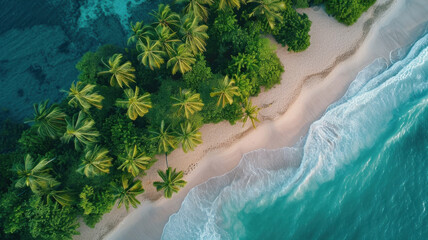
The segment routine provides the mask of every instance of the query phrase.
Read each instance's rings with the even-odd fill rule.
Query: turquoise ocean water
[[[324,115],[311,126],[307,136],[297,146],[270,151],[260,150],[245,155],[239,166],[229,173],[209,180],[190,191],[178,213],[171,216],[163,231],[162,239],[428,239],[428,34],[415,43],[406,57],[387,68],[380,60],[363,70],[351,85],[343,98],[328,108]]]

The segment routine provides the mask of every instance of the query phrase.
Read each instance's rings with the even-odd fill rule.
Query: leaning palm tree
[[[160,68],[160,67],[164,62],[163,55],[164,57],[165,53],[160,47],[160,42],[157,41],[153,42],[150,38],[146,37],[144,42],[140,39],[138,40],[137,45],[137,51],[141,52],[138,56],[139,59],[144,66],[149,66],[151,70],[154,70],[154,68]]]
[[[101,175],[109,173],[113,158],[108,155],[109,151],[97,145],[94,147],[86,150],[84,157],[80,166],[76,171],[83,174],[87,177],[92,177]]]
[[[177,108],[177,113],[180,115],[184,115],[187,119],[196,112],[201,111],[204,104],[203,104],[199,93],[193,93],[189,90],[186,89],[182,90],[180,88],[180,92],[178,97],[171,97],[174,101],[175,102],[172,106]]]
[[[79,106],[85,111],[89,110],[92,106],[96,107],[98,109],[102,109],[102,105],[101,103],[104,98],[104,97],[93,91],[96,86],[97,85],[87,84],[86,85],[81,82],[77,82],[77,85],[73,82],[70,87],[70,91],[64,91],[68,93],[68,97],[71,98],[68,103],[70,106],[77,107]]]
[[[220,0],[218,4],[218,8],[221,10],[225,10],[227,8],[237,8],[239,9],[241,5],[241,3],[245,3],[245,1],[243,0]]]
[[[16,165],[14,165],[13,169],[17,174],[19,178],[15,184],[15,187],[20,188],[25,187],[29,187],[35,193],[40,193],[43,189],[47,189],[52,186],[53,186],[59,183],[49,174],[50,169],[46,167],[50,162],[54,160],[54,159],[49,160],[44,158],[36,164],[33,158],[27,153],[24,160],[24,164],[20,163]]]
[[[225,76],[223,80],[219,85],[219,87],[213,89],[213,92],[209,93],[211,97],[218,96],[218,100],[217,105],[219,107],[221,102],[222,108],[224,108],[226,104],[232,104],[233,102],[233,98],[234,96],[238,96],[240,95],[239,88],[235,85],[235,81],[231,79],[230,80],[228,76]]]
[[[160,27],[168,29],[172,32],[180,27],[180,17],[177,13],[173,12],[169,6],[170,5],[159,4],[158,6],[158,10],[156,11],[153,10],[151,14],[155,19],[155,20],[152,24],[156,27]]]
[[[194,126],[189,122],[187,122],[183,124],[180,124],[180,129],[178,129],[175,133],[177,141],[178,142],[182,144],[182,148],[185,153],[186,153],[190,150],[192,150],[193,151],[196,146],[202,143],[202,138],[198,128]]]
[[[191,18],[190,17],[186,17],[184,21],[182,26],[181,33],[183,37],[183,41],[185,42],[195,55],[206,50],[205,45],[206,47],[206,41],[208,38],[208,34],[206,33],[208,28],[206,25],[199,25],[199,17],[195,17]]]
[[[178,70],[182,74],[186,73],[192,69],[192,64],[194,64],[196,60],[190,49],[189,49],[187,45],[183,44],[182,44],[177,48],[177,52],[169,59],[167,63],[167,67],[171,67],[172,65],[172,74],[174,75]]]
[[[185,8],[185,12],[190,16],[196,17],[201,19],[206,22],[207,22],[209,13],[209,11],[207,7],[204,5],[212,5],[214,2],[214,0],[188,0],[188,3]]]
[[[133,148],[126,148],[126,151],[124,155],[119,155],[119,159],[123,163],[117,168],[123,171],[126,171],[130,173],[135,177],[145,170],[146,170],[150,167],[153,162],[151,158],[147,156],[144,155],[144,153],[139,152],[136,145],[135,144]]]
[[[171,57],[175,51],[174,48],[177,43],[181,42],[179,39],[175,38],[176,33],[175,32],[171,32],[168,28],[160,26],[159,26],[154,29],[153,34],[154,39],[158,42],[160,47],[163,52],[167,53],[168,56]]]
[[[34,118],[25,122],[27,123],[34,122],[34,126],[37,130],[38,134],[43,137],[49,137],[54,139],[62,135],[65,129],[65,122],[66,114],[62,112],[60,108],[54,104],[49,107],[47,107],[49,99],[45,101],[38,104],[34,104]]]
[[[142,117],[147,113],[150,108],[152,108],[152,105],[149,93],[144,93],[144,94],[140,96],[139,93],[139,89],[140,88],[136,87],[135,92],[132,89],[128,89],[124,90],[125,95],[126,99],[119,99],[116,101],[116,105],[123,108],[128,108],[127,113],[128,117],[132,120],[135,120],[138,116]]]
[[[282,21],[282,17],[281,13],[286,9],[286,5],[284,1],[280,0],[248,0],[248,3],[255,3],[255,7],[249,16],[251,17],[254,16],[258,16],[263,18],[266,20],[272,30],[275,26],[276,22],[280,22]]]
[[[123,56],[122,54],[114,54],[113,56],[109,58],[108,64],[106,64],[103,60],[102,62],[108,69],[107,71],[103,71],[98,73],[99,75],[108,74],[106,75],[111,75],[110,80],[110,86],[114,86],[119,85],[122,89],[125,84],[128,88],[131,81],[135,83],[135,76],[134,74],[135,70],[132,66],[131,62],[129,61],[128,61],[123,64],[121,64],[121,60]]]
[[[162,178],[162,182],[155,182],[152,184],[156,187],[157,191],[163,190],[164,192],[164,196],[167,198],[171,198],[173,193],[178,193],[179,189],[185,186],[187,182],[182,179],[183,177],[183,172],[181,171],[177,173],[175,168],[173,171],[171,167],[170,167],[164,172],[158,169],[158,173],[161,178]]]
[[[76,119],[76,114],[71,120],[66,118],[67,126],[66,131],[61,139],[63,142],[68,143],[73,139],[76,150],[80,150],[81,144],[86,146],[91,145],[97,142],[97,137],[99,136],[99,132],[94,129],[95,121],[87,117],[81,110]]]
[[[244,115],[242,120],[243,122],[243,127],[249,118],[254,128],[256,128],[255,122],[260,122],[257,116],[260,109],[259,107],[255,106],[252,105],[252,102],[247,100],[247,101],[244,107]]]
[[[154,136],[150,139],[155,142],[158,147],[158,152],[161,153],[163,152],[166,153],[171,149],[175,149],[176,141],[174,137],[170,132],[169,130],[170,126],[169,126],[165,128],[165,124],[163,120],[162,121],[159,129],[155,130],[151,130],[150,133]]]
[[[119,208],[124,204],[127,210],[129,209],[129,205],[130,205],[135,208],[136,208],[139,203],[140,205],[140,203],[136,198],[136,196],[144,192],[144,190],[142,184],[140,180],[133,180],[132,176],[130,176],[122,175],[121,182],[122,183],[117,183],[115,182],[111,183],[112,191],[114,198],[119,200],[118,204],[118,208]]]

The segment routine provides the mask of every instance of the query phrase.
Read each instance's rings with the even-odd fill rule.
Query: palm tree
[[[164,192],[164,196],[167,198],[171,198],[173,193],[178,193],[179,189],[185,186],[187,182],[182,179],[183,177],[183,172],[181,171],[177,173],[176,174],[176,169],[172,170],[173,169],[169,166],[165,172],[158,170],[158,175],[162,178],[163,182],[155,182],[152,184],[156,187],[157,191],[163,190]]]
[[[112,165],[112,160],[114,159],[108,156],[109,151],[97,145],[91,149],[87,149],[84,157],[80,166],[76,171],[83,174],[87,177],[91,177],[109,173],[110,171],[109,169]]]
[[[186,17],[182,26],[181,33],[183,36],[183,40],[189,47],[195,55],[206,50],[205,45],[206,47],[206,40],[208,39],[208,35],[206,32],[208,28],[206,25],[199,25],[199,19],[201,18],[197,17],[191,18],[187,17],[187,19]]]
[[[35,164],[34,160],[28,153],[24,160],[24,164],[20,163],[16,165],[14,165],[13,169],[17,174],[19,178],[15,184],[15,187],[20,188],[25,187],[29,187],[35,193],[39,193],[43,190],[55,185],[59,183],[49,174],[50,169],[47,168],[47,166],[50,162],[54,160],[54,159],[49,160],[44,157],[39,163]]]
[[[169,6],[170,5],[159,4],[158,7],[158,11],[153,10],[151,14],[155,19],[154,23],[152,24],[156,27],[162,26],[160,27],[168,29],[172,32],[180,27],[180,16],[176,13],[172,11],[171,10]]]
[[[47,107],[49,99],[45,101],[38,104],[34,104],[34,118],[24,123],[34,122],[34,126],[37,130],[38,134],[43,137],[49,137],[54,139],[62,135],[65,129],[65,122],[66,114],[61,111],[61,109],[54,104],[49,107]]]
[[[134,145],[134,148],[129,149],[127,146],[126,150],[126,154],[124,155],[119,155],[119,159],[123,162],[118,168],[118,169],[129,172],[130,173],[135,177],[140,174],[140,170],[142,173],[143,171],[148,169],[152,163],[151,158],[144,155],[144,153],[140,153],[138,150],[136,145]]]
[[[154,68],[160,68],[160,67],[164,62],[163,56],[166,55],[164,51],[160,49],[160,42],[157,41],[153,43],[151,39],[147,37],[145,37],[145,43],[140,39],[138,40],[137,45],[137,49],[140,53],[141,52],[138,56],[143,65],[148,66],[149,66],[151,70],[154,70]]]
[[[249,72],[254,72],[258,70],[259,66],[257,63],[257,59],[256,59],[255,55],[249,54],[244,54],[240,53],[236,56],[232,56],[233,63],[232,66],[237,68],[236,69],[238,74],[242,72],[248,71]]]
[[[195,63],[196,59],[195,59],[193,54],[185,44],[181,44],[178,48],[176,53],[171,57],[167,63],[167,67],[171,67],[172,65],[172,72],[173,76],[177,71],[179,71],[183,74],[191,70],[192,66],[191,65]]]
[[[116,105],[123,108],[128,108],[127,113],[128,117],[132,120],[135,120],[138,116],[143,117],[148,111],[152,106],[149,93],[144,93],[143,95],[139,96],[139,89],[140,88],[136,87],[135,92],[131,89],[128,89],[124,90],[125,95],[127,99],[119,99],[116,101]]]
[[[101,62],[109,69],[107,71],[103,71],[98,73],[100,75],[106,74],[111,75],[110,81],[110,85],[113,86],[119,85],[122,89],[125,84],[128,88],[131,81],[135,83],[135,76],[134,74],[135,70],[132,66],[131,62],[129,61],[128,61],[121,65],[122,54],[114,54],[113,56],[109,58],[108,64],[104,63],[104,61]]]
[[[68,93],[68,97],[71,98],[68,103],[70,106],[77,107],[79,106],[85,111],[89,110],[92,106],[96,107],[98,109],[102,109],[102,105],[101,103],[104,98],[104,97],[100,95],[96,92],[93,92],[93,90],[96,86],[97,85],[87,84],[85,85],[81,82],[77,82],[77,85],[73,82],[70,87],[70,91],[64,91]]]
[[[132,176],[128,176],[122,175],[121,182],[120,184],[119,184],[115,182],[111,183],[112,189],[113,194],[114,198],[119,200],[118,207],[119,208],[124,204],[126,208],[127,212],[128,210],[130,205],[135,208],[138,206],[136,205],[141,203],[136,199],[136,196],[144,192],[144,190],[142,184],[140,180],[133,180]]]
[[[175,51],[174,47],[176,43],[180,42],[180,40],[176,38],[174,38],[176,34],[175,32],[171,32],[168,28],[160,26],[159,26],[155,28],[153,33],[154,39],[155,40],[159,43],[159,45],[163,52],[166,52],[169,57],[171,57]]]
[[[134,24],[131,23],[131,26],[132,34],[129,38],[127,42],[128,45],[135,43],[140,39],[142,39],[148,35],[148,26],[144,25],[143,21],[139,22],[137,22]]]
[[[47,197],[46,198],[46,202],[49,204],[53,202],[51,201],[55,201],[59,203],[60,205],[65,206],[69,206],[74,202],[74,198],[70,190],[57,190],[52,187],[49,187],[49,188],[42,190],[38,195]]]
[[[256,128],[255,122],[260,122],[257,117],[258,113],[258,112],[260,109],[259,107],[255,106],[252,105],[252,102],[247,100],[245,105],[244,108],[244,115],[242,120],[243,122],[243,127],[249,118],[254,128]]]
[[[67,126],[66,131],[61,139],[64,143],[69,143],[73,138],[76,150],[80,150],[80,145],[91,145],[97,142],[97,137],[99,136],[99,132],[94,129],[95,122],[91,119],[87,118],[84,113],[80,111],[77,117],[73,116],[72,120],[66,118]]]
[[[161,152],[167,153],[170,149],[174,149],[175,147],[175,141],[176,141],[174,137],[169,131],[169,126],[165,128],[165,124],[163,120],[162,121],[159,129],[155,131],[151,130],[150,132],[153,136],[151,139],[157,144],[159,153],[163,153]]]
[[[222,104],[222,108],[224,108],[226,104],[232,104],[233,102],[233,98],[234,96],[238,96],[240,95],[239,88],[235,85],[235,81],[231,79],[230,80],[228,76],[224,76],[226,77],[223,80],[219,85],[219,87],[213,89],[213,92],[209,93],[211,97],[218,96],[218,99],[217,106],[220,106],[220,102]]]
[[[235,8],[235,7],[239,9],[241,5],[241,2],[244,3],[246,2],[243,0],[220,0],[219,3],[218,7],[220,10],[224,10],[228,7],[229,8]]]
[[[209,12],[207,7],[204,5],[211,5],[215,2],[212,0],[189,0],[189,2],[186,6],[185,8],[185,12],[190,16],[196,17],[201,19],[205,21],[205,23],[208,19]]]
[[[285,2],[280,0],[248,0],[248,3],[255,3],[256,6],[250,14],[249,17],[255,16],[259,16],[265,18],[265,19],[268,23],[272,30],[275,26],[276,21],[282,22],[282,16],[281,14],[286,8]]]
[[[184,114],[184,115],[187,119],[196,112],[201,111],[204,104],[203,104],[199,93],[193,93],[189,90],[185,89],[184,91],[180,89],[180,93],[178,97],[170,97],[176,102],[171,106],[178,108],[177,112],[178,112],[179,115]]]
[[[193,151],[194,149],[197,145],[202,143],[202,138],[198,128],[193,126],[190,122],[186,122],[185,124],[180,124],[180,128],[179,130],[175,132],[177,141],[178,142],[182,144],[182,148],[185,153],[187,153],[189,149]]]

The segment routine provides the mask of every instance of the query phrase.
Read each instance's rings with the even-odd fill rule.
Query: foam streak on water
[[[323,117],[312,125],[304,141],[293,148],[285,148],[272,151],[258,150],[245,155],[238,166],[230,173],[209,180],[191,190],[177,213],[171,216],[164,229],[162,239],[357,239],[422,239],[427,232],[428,218],[426,208],[428,196],[427,148],[428,144],[428,35],[424,35],[412,48],[404,59],[396,62],[388,69],[384,61],[378,60],[359,74],[343,98],[329,107]]]

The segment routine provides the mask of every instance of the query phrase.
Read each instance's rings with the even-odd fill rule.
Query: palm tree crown
[[[38,193],[38,195],[46,197],[46,202],[49,204],[53,202],[51,201],[55,201],[59,203],[60,205],[65,206],[69,206],[74,202],[74,198],[70,190],[57,190],[52,187],[51,187],[44,189]],[[59,182],[58,184],[55,185],[59,185]]]
[[[158,9],[158,11],[152,11],[151,15],[155,18],[155,20],[152,24],[156,27],[160,26],[164,28],[171,30],[169,31],[174,31],[174,30],[179,28],[180,26],[180,17],[177,13],[173,12],[169,6],[170,5],[159,4]]]
[[[81,82],[77,82],[77,85],[73,82],[70,87],[70,91],[65,91],[68,93],[68,97],[71,98],[68,103],[70,105],[74,107],[76,107],[80,106],[83,110],[88,111],[86,110],[90,109],[92,105],[98,109],[102,109],[102,105],[101,103],[104,98],[104,97],[100,95],[96,92],[93,92],[93,90],[96,86],[97,85],[87,84],[85,85]]]
[[[243,122],[243,127],[249,118],[254,128],[256,128],[255,122],[260,122],[258,118],[257,119],[258,112],[260,109],[259,107],[255,106],[252,105],[252,102],[247,100],[247,101],[244,107],[244,115],[242,120]]]
[[[171,167],[170,167],[164,172],[158,169],[158,173],[161,178],[162,178],[162,182],[155,182],[152,184],[156,187],[157,191],[163,190],[164,192],[164,196],[167,198],[171,198],[173,193],[178,193],[179,189],[185,186],[187,182],[182,179],[183,177],[183,172],[181,171],[177,173],[175,168],[173,171]]]
[[[204,5],[211,5],[215,2],[212,0],[189,0],[189,2],[186,6],[185,8],[185,12],[190,16],[199,18],[205,21],[205,23],[208,19],[209,12],[207,7]]]
[[[129,205],[130,205],[135,208],[136,208],[139,203],[140,205],[140,203],[136,198],[136,196],[144,192],[144,190],[142,184],[140,180],[136,180],[134,181],[132,177],[128,176],[122,175],[121,183],[119,184],[115,182],[111,183],[113,195],[115,198],[119,200],[118,207],[119,208],[124,204],[127,210],[129,209]]]
[[[144,155],[144,153],[140,153],[138,150],[136,145],[135,144],[133,148],[127,148],[126,151],[125,155],[120,155],[119,158],[123,163],[117,168],[128,172],[130,173],[135,177],[145,170],[149,168],[152,163],[151,158]]]
[[[97,137],[99,136],[99,132],[94,129],[95,122],[91,119],[86,117],[84,113],[80,111],[77,117],[73,116],[72,120],[66,119],[67,124],[67,128],[61,140],[66,143],[70,142],[70,140],[74,139],[75,148],[80,150],[80,145],[84,145],[86,146],[91,145],[97,142]]]
[[[171,67],[172,65],[172,73],[173,75],[179,71],[183,74],[191,70],[192,66],[191,65],[195,63],[196,60],[187,45],[183,44],[181,44],[178,48],[176,53],[169,59],[167,63],[167,67]]]
[[[282,21],[282,17],[281,12],[285,10],[286,9],[286,5],[284,1],[278,0],[249,0],[248,3],[254,3],[257,5],[256,6],[250,14],[249,17],[256,16],[260,16],[266,19],[271,29],[275,28],[275,23],[278,21]]]
[[[66,114],[61,111],[60,108],[53,104],[49,108],[47,107],[49,99],[39,104],[34,104],[34,117],[32,120],[26,121],[26,123],[30,122],[34,122],[34,125],[37,129],[38,134],[43,137],[49,137],[54,139],[62,135],[65,129],[65,122]]]
[[[168,57],[172,56],[175,51],[174,48],[176,44],[176,43],[181,42],[179,39],[175,38],[176,33],[171,31],[167,28],[160,26],[159,26],[155,28],[153,33],[154,39],[155,40],[159,43],[159,45],[163,52],[167,53]]]
[[[135,120],[138,116],[143,117],[148,111],[152,106],[149,93],[144,93],[143,95],[139,96],[139,89],[140,88],[136,87],[135,92],[131,89],[128,89],[124,90],[125,95],[127,99],[119,99],[116,101],[116,105],[120,107],[127,108],[127,113],[128,117],[132,120]]]
[[[193,126],[190,122],[187,122],[183,124],[180,124],[180,128],[179,130],[175,132],[177,141],[182,144],[182,148],[185,153],[186,153],[190,150],[192,150],[193,151],[196,146],[202,143],[202,136],[197,127]]]
[[[206,25],[199,25],[199,18],[197,17],[191,18],[187,17],[187,19],[186,17],[182,26],[181,33],[183,36],[183,40],[188,46],[192,51],[192,53],[196,55],[198,53],[206,51],[206,40],[208,39],[208,35],[206,32],[208,28]]]
[[[213,89],[213,92],[209,93],[211,97],[218,96],[218,100],[217,105],[219,107],[221,102],[223,109],[226,104],[232,104],[233,102],[233,98],[234,96],[238,96],[240,95],[239,88],[235,85],[235,81],[226,76],[220,84],[219,87]]]
[[[149,132],[153,134],[152,140],[155,141],[158,146],[158,152],[160,153],[164,152],[168,152],[170,148],[173,149],[175,148],[175,139],[173,135],[169,132],[169,126],[165,128],[165,124],[163,120],[162,120],[160,128],[156,131],[151,131]]]
[[[131,26],[132,34],[129,38],[127,42],[128,45],[135,43],[140,39],[141,39],[147,36],[148,34],[148,26],[144,25],[143,21],[139,21],[141,22],[137,22],[134,24],[131,23]]]
[[[219,9],[221,10],[225,10],[227,8],[235,8],[235,7],[239,9],[241,5],[241,2],[244,3],[246,2],[243,0],[220,0],[218,6]]]
[[[99,73],[100,75],[107,74],[111,75],[110,81],[110,85],[113,86],[119,85],[122,89],[125,84],[128,88],[131,81],[135,83],[135,76],[134,74],[135,70],[132,66],[130,61],[128,61],[121,65],[122,54],[114,54],[113,56],[109,58],[108,64],[104,63],[103,61],[103,63],[108,69],[107,71],[103,71]]]
[[[109,169],[112,165],[112,158],[108,155],[109,151],[108,150],[97,145],[91,149],[87,149],[85,153],[85,155],[80,166],[77,170],[79,173],[83,174],[87,177],[91,177],[100,175],[111,172],[110,171]]]
[[[47,168],[47,165],[53,160],[48,160],[44,157],[39,163],[35,164],[34,160],[28,153],[24,160],[24,164],[21,163],[14,166],[13,169],[17,174],[19,178],[16,183],[14,187],[21,188],[27,186],[35,193],[39,193],[43,190],[55,185],[59,183],[49,174],[50,169]]]
[[[184,91],[180,89],[180,93],[178,97],[172,97],[170,98],[174,100],[175,103],[171,106],[178,108],[177,112],[181,115],[184,114],[184,115],[187,119],[196,112],[201,111],[204,104],[203,104],[199,93],[193,93],[189,90],[185,89]]]
[[[155,40],[154,44],[151,39],[147,37],[145,37],[145,42],[144,42],[140,39],[138,40],[137,45],[137,49],[140,53],[141,52],[138,56],[141,62],[144,66],[149,66],[150,70],[154,70],[154,68],[160,68],[160,67],[164,62],[163,56],[166,55],[164,51],[160,49],[160,42]]]

